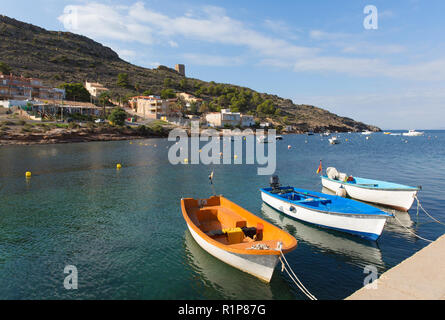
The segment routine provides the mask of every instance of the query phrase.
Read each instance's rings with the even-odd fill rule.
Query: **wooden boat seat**
[[[203,232],[208,232],[212,230],[218,230],[237,227],[241,228],[247,226],[247,221],[242,217],[236,213],[226,208],[218,206],[209,206],[202,208],[192,208],[190,216],[195,225],[199,227]]]

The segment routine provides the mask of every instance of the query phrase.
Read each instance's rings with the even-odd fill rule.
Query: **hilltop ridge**
[[[0,14],[0,61],[8,65],[14,74],[42,79],[45,84],[56,86],[66,83],[82,83],[86,80],[98,81],[111,90],[112,96],[117,100],[147,92],[159,95],[163,89],[169,88],[178,92],[187,92],[203,99],[210,111],[226,108],[255,115],[258,119],[280,125],[293,125],[297,132],[313,131],[318,132],[327,130],[336,131],[361,131],[365,130],[380,131],[377,127],[365,124],[346,117],[342,117],[318,107],[295,103],[289,99],[266,93],[260,93],[248,88],[235,85],[209,82],[183,76],[173,69],[163,66],[152,69],[136,66],[121,59],[118,54],[111,49],[87,37],[69,32],[50,31]],[[117,85],[118,74],[128,74],[129,84],[125,86]]]

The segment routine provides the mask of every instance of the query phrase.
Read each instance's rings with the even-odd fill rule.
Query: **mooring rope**
[[[417,201],[417,206],[418,208],[420,207],[425,214],[431,218],[431,219],[440,224],[445,225],[445,223],[442,222],[438,220],[432,216],[425,210],[420,202],[420,201],[417,196],[414,196]],[[418,211],[418,209],[416,210]]]
[[[282,248],[279,248],[280,254],[281,256],[279,257],[280,261],[282,264],[282,270],[284,269],[295,284],[309,299],[313,300],[317,300],[317,298],[309,292],[309,291],[302,283],[295,274],[294,272],[287,261],[281,249]],[[287,267],[289,268],[291,272],[287,269]]]
[[[419,238],[426,241],[432,243],[430,242],[434,242],[432,240],[426,239],[418,235],[410,230],[402,224],[400,220],[399,220],[395,214],[393,216],[400,225],[410,233]]]

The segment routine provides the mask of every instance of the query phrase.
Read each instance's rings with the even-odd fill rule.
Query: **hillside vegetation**
[[[339,116],[314,106],[296,104],[289,100],[270,94],[257,92],[249,88],[228,84],[209,82],[182,76],[173,69],[163,66],[153,69],[145,68],[133,65],[121,59],[116,52],[86,37],[67,32],[50,31],[0,15],[0,61],[2,69],[20,75],[42,79],[46,85],[61,86],[67,83],[82,83],[86,80],[99,82],[110,89],[110,96],[117,101],[125,101],[128,97],[140,94],[153,94],[168,97],[174,96],[175,92],[187,92],[203,99],[204,103],[196,112],[216,111],[225,108],[255,115],[259,120],[270,121],[277,125],[294,125],[299,132],[332,130],[345,131],[380,130],[379,128]]]

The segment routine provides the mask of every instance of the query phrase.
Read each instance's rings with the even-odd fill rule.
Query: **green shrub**
[[[114,124],[118,126],[121,126],[125,124],[125,119],[126,121],[127,116],[126,112],[121,108],[117,107],[118,108],[114,108],[110,115],[109,114],[108,120],[112,122]]]
[[[150,132],[149,128],[144,125],[139,125],[136,129],[137,134],[141,136],[147,136],[151,133]]]
[[[10,74],[12,70],[10,66],[5,63],[1,62],[0,63],[0,72],[6,75],[9,75]]]
[[[66,83],[58,86],[60,87],[58,88],[65,89],[66,95],[66,100],[77,101],[86,102],[90,102],[91,97],[89,92],[84,88],[83,84],[79,83]]]
[[[159,124],[157,124],[152,127],[151,128],[153,134],[158,135],[162,135],[164,131],[163,126]]]
[[[175,98],[176,96],[176,94],[173,89],[163,89],[161,92],[161,97],[162,99],[166,99]]]
[[[121,87],[125,88],[129,87],[129,79],[128,74],[124,73],[120,73],[119,72],[118,77],[116,84]]]
[[[16,125],[16,123],[12,121],[5,120],[5,121],[0,122],[0,126],[12,125]]]
[[[271,100],[267,99],[269,100],[266,100],[257,107],[257,112],[260,113],[272,115],[273,114],[276,112],[276,108]]]
[[[80,127],[77,123],[73,122],[71,122],[68,124],[68,128],[71,129],[78,129]]]

